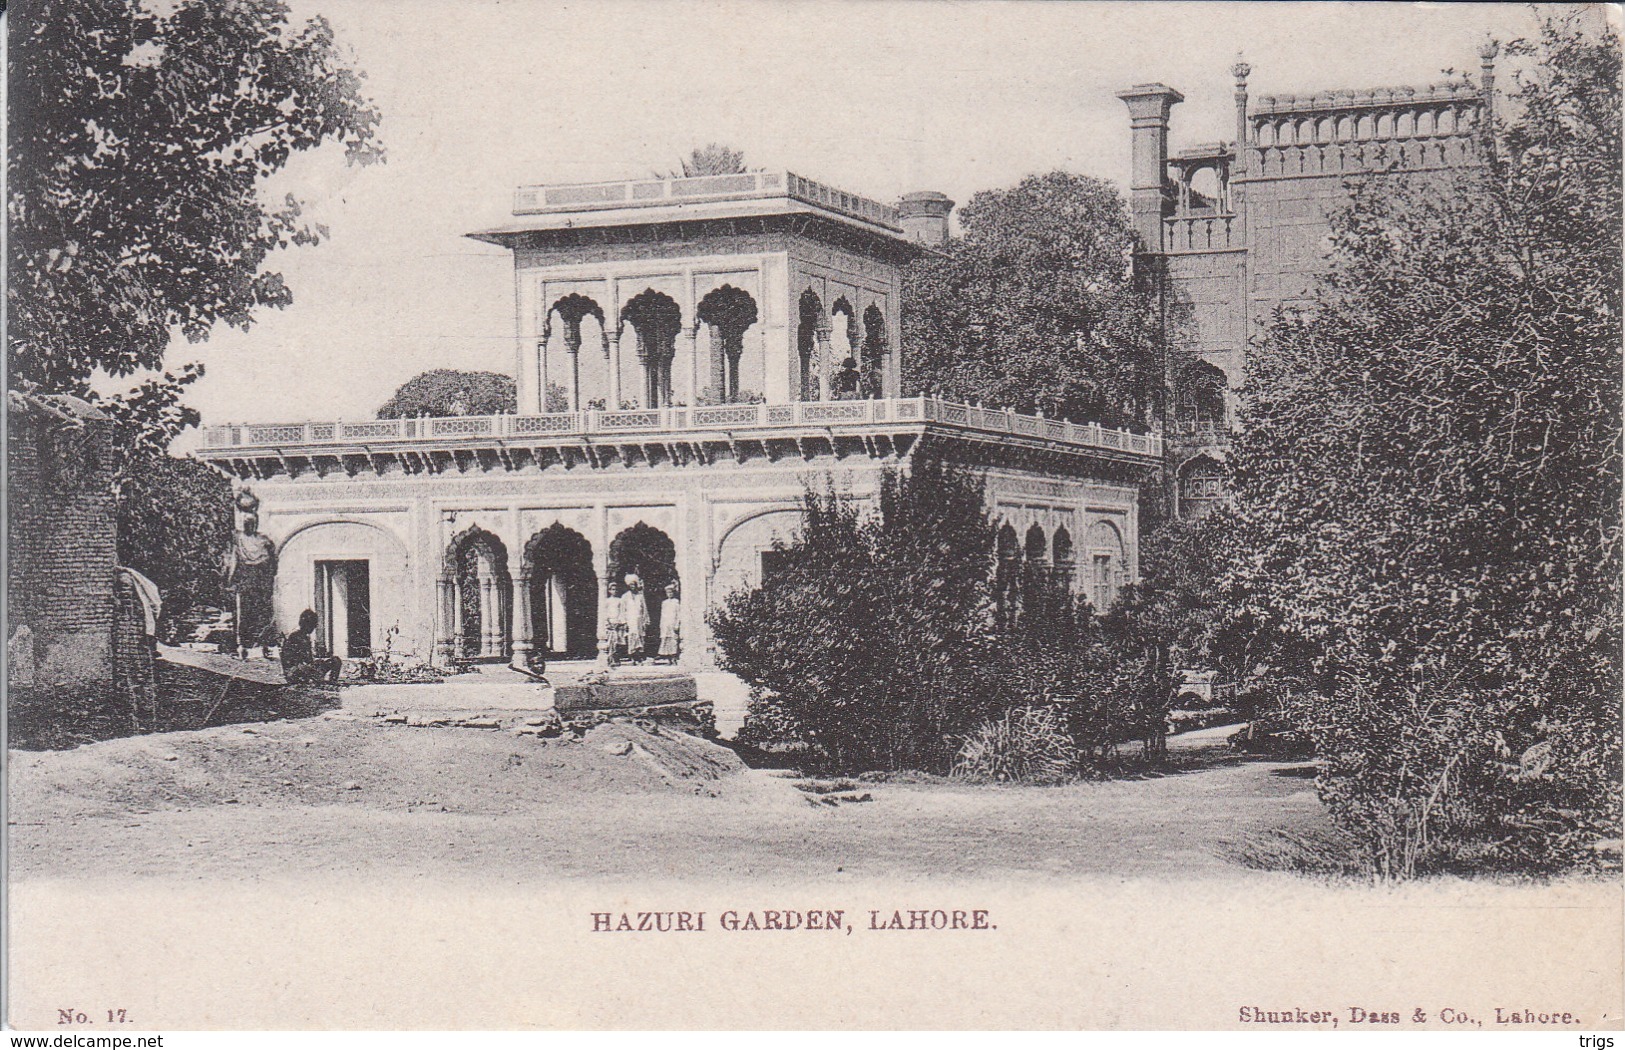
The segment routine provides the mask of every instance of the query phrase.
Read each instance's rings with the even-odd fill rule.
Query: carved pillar
[[[594,546],[593,562],[601,594],[598,605],[597,628],[597,648],[598,652],[596,666],[600,669],[608,669],[610,650],[608,627],[611,603],[614,599],[612,582],[609,577],[607,541]]]
[[[580,351],[582,339],[579,319],[573,320],[567,319],[565,323],[564,339],[565,349],[568,356],[568,410],[572,412],[581,411],[580,389]]]
[[[478,579],[481,620],[480,656],[487,657],[497,654],[497,638],[500,627],[500,615],[497,607],[495,581],[490,575],[481,574]]]
[[[693,326],[685,324],[679,331],[679,342],[676,355],[685,363],[687,390],[687,402],[691,405],[697,404],[699,368],[698,359],[697,325]],[[669,399],[672,392],[668,392]]]
[[[1231,71],[1235,81],[1234,93],[1235,113],[1235,145],[1234,176],[1239,177],[1247,175],[1247,153],[1249,145],[1248,112],[1248,93],[1247,80],[1252,68],[1238,56],[1238,60],[1232,67]]]
[[[443,576],[437,580],[436,626],[433,657],[436,665],[444,667],[452,663],[457,655],[457,628],[455,582],[453,577]]]
[[[534,648],[532,611],[531,606],[531,578],[528,572],[520,574],[516,581],[513,604],[514,638],[512,663],[519,667],[527,666],[529,657]]]
[[[550,324],[543,328],[541,336],[536,345],[538,391],[536,400],[538,413],[547,411],[549,377],[548,372],[548,344],[551,339],[551,329]]]
[[[619,330],[607,331],[605,337],[608,350],[609,386],[606,407],[611,410],[618,409],[621,399],[621,334]]]
[[[826,321],[814,329],[814,361],[810,363],[816,369],[818,384],[817,390],[818,400],[824,401],[831,400],[831,330]]]

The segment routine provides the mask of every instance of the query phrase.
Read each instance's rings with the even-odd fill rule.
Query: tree
[[[949,397],[1117,426],[1143,426],[1152,423],[1162,382],[1151,299],[1129,271],[1133,237],[1126,205],[1114,187],[1098,179],[1059,171],[1025,178],[1013,189],[978,192],[961,213],[962,236],[949,243],[944,256],[927,255],[905,270],[903,324],[905,388],[918,392],[937,391]]]
[[[1334,228],[1332,264],[1307,315],[1279,315],[1252,361],[1234,468],[1241,521],[1228,585],[1324,762],[1319,787],[1335,819],[1361,839],[1374,872],[1393,878],[1460,862],[1566,863],[1588,855],[1596,837],[1617,837],[1620,819],[1621,58],[1615,35],[1590,36],[1560,17],[1545,23],[1539,40],[1507,49],[1536,60],[1503,100],[1510,113],[1482,168],[1406,179],[1385,175],[1358,186]]]
[[[719,143],[712,143],[693,149],[687,157],[680,160],[681,176],[675,172],[670,176],[687,178],[718,175],[742,174],[747,172],[743,152]]]
[[[220,554],[230,534],[229,484],[209,467],[168,458],[168,444],[199,415],[180,400],[186,387],[203,373],[197,364],[160,372],[174,330],[197,342],[221,322],[246,330],[259,308],[288,306],[293,293],[266,263],[276,249],[317,243],[327,232],[307,218],[292,195],[273,205],[262,200],[263,182],[296,152],[340,142],[350,162],[367,163],[383,156],[374,135],[380,115],[361,95],[361,75],[346,66],[325,19],[292,26],[281,0],[183,0],[158,6],[134,0],[23,0],[10,6],[7,198],[9,285],[8,384],[15,388],[76,393],[94,400],[114,419],[120,558],[161,585],[170,617],[196,601],[218,601]],[[128,377],[144,370],[156,371],[123,396],[96,396],[89,385],[98,372]]]
[[[435,369],[421,374],[402,385],[378,411],[378,418],[400,418],[427,414],[433,416],[486,415],[515,412],[517,408],[516,388],[513,378],[499,373]],[[554,391],[549,389],[551,411]]]
[[[301,203],[290,195],[274,205],[261,201],[262,183],[296,152],[338,141],[351,162],[366,163],[382,156],[374,134],[380,115],[361,94],[361,75],[344,64],[328,23],[319,17],[294,28],[281,0],[184,0],[156,7],[134,0],[25,0],[11,6],[8,129],[9,381],[13,386],[82,393],[98,369],[119,377],[161,367],[174,329],[201,341],[219,321],[246,330],[259,308],[288,306],[293,293],[266,263],[273,250],[317,243],[327,232],[304,217]],[[181,375],[153,382],[178,388],[188,381]]]

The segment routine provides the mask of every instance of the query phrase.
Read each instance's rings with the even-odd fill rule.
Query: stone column
[[[1162,84],[1145,84],[1117,93],[1130,110],[1132,155],[1131,209],[1142,252],[1161,252],[1163,248],[1163,216],[1164,188],[1167,178],[1169,118],[1172,106],[1184,101],[1181,93]]]
[[[481,623],[482,632],[480,648],[480,656],[485,657],[496,655],[496,640],[500,625],[495,593],[495,581],[491,576],[482,574],[479,578]]]
[[[579,319],[572,322],[567,320],[565,324],[564,340],[565,348],[568,358],[568,410],[573,413],[581,410],[580,390],[580,351],[582,339]]]
[[[700,372],[698,365],[698,349],[697,326],[685,324],[679,331],[678,357],[685,362],[687,389],[686,402],[691,406],[696,405],[698,400],[698,379]]]
[[[609,578],[609,569],[607,551],[607,539],[594,547],[593,562],[601,595],[598,605],[597,628],[597,669],[608,670],[610,650],[608,631],[608,623],[613,591],[612,582]]]
[[[437,666],[446,666],[453,662],[457,654],[457,627],[455,581],[452,577],[442,576],[437,581],[437,610],[433,660]]]
[[[621,333],[619,329],[607,330],[605,336],[608,347],[609,367],[609,384],[606,408],[613,411],[618,409],[622,398],[621,385],[622,360],[621,351]]]
[[[533,622],[531,603],[531,576],[527,573],[521,573],[517,579],[513,599],[514,639],[512,664],[518,667],[527,667],[530,654],[534,651]]]
[[[831,399],[831,329],[826,320],[814,329],[814,361],[809,363],[816,369],[818,383],[817,388],[818,400],[827,401]]]
[[[536,413],[543,413],[548,410],[548,333],[544,332],[536,343]]]
[[[1247,170],[1249,129],[1248,124],[1248,94],[1247,79],[1251,71],[1250,65],[1238,57],[1238,61],[1230,69],[1235,81],[1234,92],[1235,114],[1235,156],[1231,178],[1245,177]]]

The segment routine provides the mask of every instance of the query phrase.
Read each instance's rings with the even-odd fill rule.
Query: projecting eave
[[[894,229],[795,199],[781,198],[687,203],[654,207],[642,206],[619,209],[598,209],[586,212],[526,215],[501,226],[465,234],[468,238],[513,249],[528,234],[613,227],[621,228],[763,217],[798,216],[812,217],[882,240],[895,249],[911,254],[920,252],[921,246]]]

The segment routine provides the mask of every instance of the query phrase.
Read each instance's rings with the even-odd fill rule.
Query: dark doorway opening
[[[370,566],[366,560],[325,560],[316,562],[315,610],[318,616],[317,639],[329,654],[343,658],[357,658],[371,655],[372,628],[371,623]]]
[[[593,567],[591,545],[584,535],[555,523],[533,537],[526,549],[529,576],[531,624],[535,650],[548,658],[591,658],[597,652],[598,580]]]

